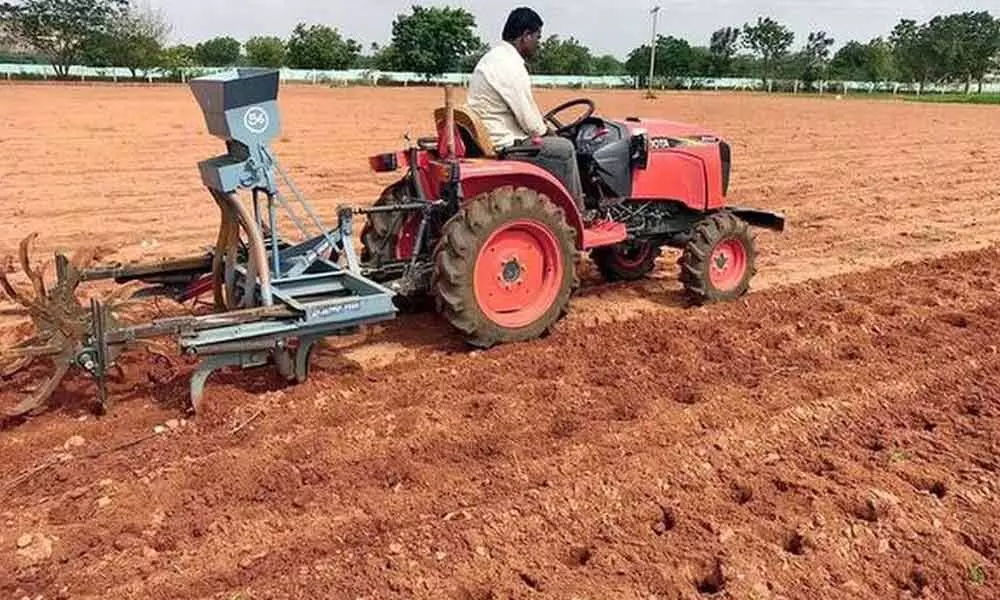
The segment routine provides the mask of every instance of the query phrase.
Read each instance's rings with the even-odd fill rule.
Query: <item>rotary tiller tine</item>
[[[70,366],[69,362],[64,360],[58,360],[56,370],[52,377],[47,381],[45,385],[23,401],[13,409],[6,414],[11,417],[21,417],[26,416],[36,411],[47,402],[65,376]]]
[[[3,267],[0,267],[0,286],[8,298],[12,301],[28,309],[32,308],[34,304],[20,293],[9,280],[7,276],[7,272],[13,261],[10,257],[6,257]]]
[[[0,366],[0,379],[8,379],[25,368],[30,365],[34,358],[34,356],[27,355],[21,356],[19,352],[39,342],[38,335],[16,344],[9,350],[5,352],[0,352],[0,354],[5,354],[14,360],[6,366]]]
[[[16,360],[7,367],[0,368],[0,379],[8,379],[14,376],[14,375],[28,367],[33,361],[33,357],[25,357]]]
[[[37,302],[44,302],[47,296],[43,279],[42,274],[35,271],[31,266],[29,256],[30,245],[39,234],[33,233],[21,240],[19,247],[19,257],[22,270],[31,282],[35,292]]]
[[[0,379],[6,379],[30,366],[35,359],[64,353],[64,347],[53,345],[36,345],[42,341],[36,336],[17,345],[8,350],[0,350],[0,359],[11,361],[6,366],[0,361]]]

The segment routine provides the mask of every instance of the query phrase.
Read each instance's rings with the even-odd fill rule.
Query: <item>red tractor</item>
[[[560,135],[575,143],[585,195],[586,219],[561,181],[547,170],[509,155],[497,155],[479,118],[465,107],[454,107],[448,93],[445,107],[435,111],[438,137],[422,139],[406,151],[373,156],[369,161],[376,172],[406,170],[405,176],[386,189],[371,211],[362,233],[362,262],[366,276],[386,284],[401,299],[432,298],[438,311],[475,346],[488,347],[498,343],[527,340],[541,336],[566,313],[570,297],[578,286],[575,257],[586,250],[607,281],[638,280],[652,271],[662,246],[681,249],[680,280],[695,303],[727,301],[745,294],[755,273],[756,249],[750,226],[784,231],[783,214],[726,205],[732,158],[730,146],[719,137],[699,127],[674,122],[630,117],[618,121],[598,117],[592,100],[580,99],[563,104],[544,116]],[[570,123],[562,124],[558,115],[580,105],[587,109]]]

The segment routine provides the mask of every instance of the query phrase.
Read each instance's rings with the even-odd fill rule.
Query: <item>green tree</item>
[[[693,53],[690,44],[685,40],[669,36],[658,40],[657,64],[661,65],[659,72],[666,76],[683,76],[692,74],[692,65]]]
[[[66,77],[71,66],[78,61],[86,44],[92,39],[110,32],[116,20],[128,7],[127,0],[21,0],[0,4],[0,21],[10,37],[29,46],[45,56],[52,65],[58,77]]]
[[[455,70],[460,66],[462,59],[480,47],[482,43],[474,32],[476,25],[474,15],[461,8],[412,6],[412,14],[401,14],[396,17],[392,29],[393,63],[396,69],[418,73],[428,78]]]
[[[826,76],[828,64],[830,59],[830,49],[835,43],[834,39],[822,31],[809,33],[806,44],[798,57],[797,77],[803,81],[807,88],[812,88],[813,84]]]
[[[968,46],[966,24],[962,15],[956,14],[935,16],[927,25],[927,29],[932,65],[931,78],[936,81],[956,82],[966,78],[966,67],[968,60]]]
[[[831,75],[839,79],[860,81],[866,78],[866,69],[870,59],[868,47],[859,41],[851,40],[839,49],[833,57],[830,64]]]
[[[1000,19],[994,19],[990,13],[985,11],[973,12],[969,11],[955,16],[958,43],[960,48],[956,66],[959,73],[966,81],[966,93],[970,92],[972,81],[978,82],[979,93],[982,92],[983,81],[994,65],[994,61],[1000,51]]]
[[[170,79],[179,80],[183,71],[195,67],[197,63],[195,49],[190,46],[183,44],[167,48],[162,52],[160,60],[160,65]]]
[[[685,40],[673,37],[658,36],[654,69],[654,77],[674,77],[692,75],[693,52],[690,44]],[[647,44],[633,50],[629,55],[625,64],[627,73],[638,78],[641,85],[645,85],[648,75],[650,56],[650,49]]]
[[[709,76],[722,77],[730,74],[733,60],[739,48],[741,32],[739,28],[731,27],[725,27],[712,33],[709,47],[711,56],[711,62]]]
[[[556,35],[552,35],[541,43],[538,52],[533,61],[533,72],[549,75],[589,75],[593,69],[593,59],[589,49],[573,38],[562,40]]]
[[[893,77],[894,65],[891,45],[882,38],[875,38],[866,44],[856,41],[850,41],[838,50],[830,62],[829,69],[832,76],[839,79],[856,81],[881,82],[886,81]]]
[[[761,73],[764,85],[767,86],[777,63],[786,57],[791,46],[794,41],[794,33],[786,27],[769,17],[760,17],[755,25],[745,24],[742,33],[743,45],[761,59]]]
[[[715,71],[715,58],[711,51],[711,47],[697,46],[693,46],[690,50],[690,66],[687,74],[694,77],[707,77],[712,76]]]
[[[867,81],[876,82],[883,82],[895,78],[896,73],[891,44],[881,37],[877,37],[868,42],[867,49],[869,58],[867,67],[865,73]]]
[[[250,66],[261,67],[278,68],[284,66],[286,55],[286,48],[285,43],[281,38],[274,36],[255,36],[247,40],[244,45],[247,58],[247,62]]]
[[[614,56],[609,54],[595,58],[593,64],[593,71],[595,75],[602,76],[617,76],[626,73],[624,63]]]
[[[893,29],[890,38],[895,63],[900,75],[912,82],[918,82],[921,94],[934,73],[935,53],[931,40],[928,27],[910,19],[902,19]]]
[[[478,46],[474,48],[459,60],[459,68],[462,73],[472,73],[478,63],[482,58],[491,49],[488,45],[481,41],[480,41]]]
[[[162,12],[149,8],[143,8],[133,4],[115,17],[109,31],[94,36],[85,44],[83,53],[86,64],[94,66],[104,66],[125,67],[129,69],[133,78],[137,78],[139,70],[145,72],[160,66],[165,42],[172,28]]]
[[[225,67],[239,64],[241,45],[239,41],[231,37],[225,37],[217,37],[197,44],[194,49],[196,61],[202,66],[209,67]]]
[[[354,64],[361,51],[361,45],[352,39],[343,39],[338,30],[325,25],[312,25],[308,27],[303,23],[299,23],[295,28],[287,44],[287,65],[296,69],[345,70]]]

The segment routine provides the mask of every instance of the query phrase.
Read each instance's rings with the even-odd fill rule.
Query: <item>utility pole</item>
[[[650,49],[650,60],[647,97],[651,98],[655,97],[653,93],[653,80],[655,69],[655,57],[657,46],[657,21],[659,12],[661,7],[657,5],[649,11],[652,17],[652,29]]]

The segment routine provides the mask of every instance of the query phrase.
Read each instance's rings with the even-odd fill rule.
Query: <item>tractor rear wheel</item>
[[[591,252],[591,256],[606,282],[635,281],[642,279],[654,270],[656,260],[660,254],[660,249],[647,241],[633,241],[595,249]]]
[[[756,273],[756,252],[755,241],[746,222],[727,212],[720,212],[707,217],[696,225],[691,238],[688,242],[680,259],[681,281],[690,297],[698,304],[731,301],[747,293],[752,278]]]
[[[415,243],[415,231],[411,232],[410,229],[414,229],[410,222],[414,215],[418,216],[417,220],[419,224],[419,214],[411,212],[397,212],[393,213],[369,213],[361,234],[362,248],[360,259],[362,263],[378,266],[400,260],[409,258]],[[386,187],[373,206],[377,207],[406,203],[409,183],[406,178]]]
[[[579,284],[576,269],[575,232],[567,223],[563,212],[544,196],[530,189],[505,186],[473,198],[443,227],[441,240],[436,248],[432,287],[438,311],[456,328],[466,335],[468,344],[486,349],[496,344],[529,340],[545,334],[567,311],[570,296]]]

